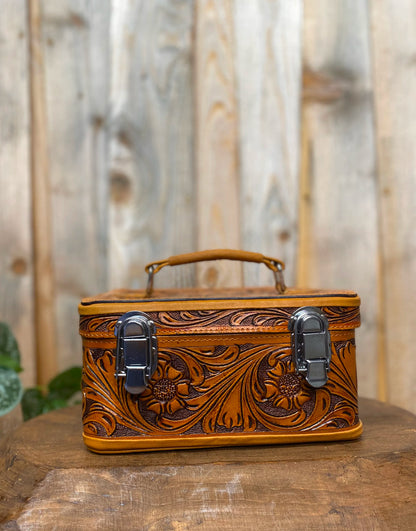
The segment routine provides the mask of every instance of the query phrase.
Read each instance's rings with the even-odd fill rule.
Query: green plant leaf
[[[20,353],[17,342],[10,328],[6,323],[0,322],[0,366],[19,371],[21,370],[20,365]]]
[[[23,391],[22,385],[19,377],[13,369],[0,367],[0,416],[6,414],[15,408],[19,404],[22,397]]]
[[[45,405],[46,411],[50,411],[67,407],[67,401],[62,399],[54,399],[49,396],[46,399]]]
[[[49,394],[45,395],[40,388],[32,388],[25,390],[23,395],[21,405],[22,407],[23,417],[25,421],[35,417],[57,409],[63,408],[68,405],[66,400],[64,399],[55,398]]]
[[[25,421],[37,416],[43,413],[44,405],[45,401],[45,397],[40,388],[30,388],[25,390],[22,399],[21,405],[22,409],[23,417]]]
[[[8,356],[1,353],[0,354],[0,367],[11,369],[15,371],[16,372],[21,372],[22,370],[18,362]]]
[[[49,396],[51,400],[67,400],[80,390],[82,369],[81,367],[73,367],[59,374],[52,380],[50,382],[48,386],[49,392]]]
[[[57,375],[57,376],[50,381],[47,390],[38,386],[33,388],[28,389],[24,392],[22,400],[22,407],[23,417],[25,421],[42,414],[68,406],[68,400],[78,393],[80,390],[82,367],[73,367]]]

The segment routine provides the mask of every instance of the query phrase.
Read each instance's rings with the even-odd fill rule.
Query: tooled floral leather
[[[162,334],[190,333],[191,328],[193,332],[207,333],[210,329],[219,328],[238,330],[251,328],[256,331],[272,329],[279,331],[287,331],[288,320],[297,308],[264,308],[250,310],[244,309],[171,311],[145,312],[153,320],[158,328],[158,332]],[[80,320],[80,334],[86,337],[101,336],[114,336],[114,327],[121,314],[90,316],[82,316]],[[340,329],[345,328],[354,328],[360,325],[360,313],[358,307],[331,307],[321,308],[328,320],[330,328]]]
[[[353,338],[332,343],[332,357],[328,383],[323,388],[315,389],[309,386],[302,376],[296,375],[292,361],[290,344],[253,344],[175,347],[160,349],[158,366],[147,389],[138,397],[125,392],[123,378],[115,379],[115,355],[112,349],[84,347],[83,400],[84,433],[92,436],[109,437],[178,435],[252,432],[311,432],[318,429],[352,427],[358,422],[357,392],[355,362],[355,344]]]

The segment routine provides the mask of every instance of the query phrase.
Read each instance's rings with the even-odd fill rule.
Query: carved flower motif
[[[149,385],[141,396],[147,408],[155,412],[158,416],[167,414],[171,415],[186,405],[184,399],[189,395],[189,384],[182,373],[170,365],[168,361],[160,360],[159,361],[156,371]]]
[[[264,382],[266,388],[265,399],[270,399],[275,407],[289,410],[296,409],[300,409],[304,403],[311,399],[312,395],[310,390],[306,386],[303,379],[299,376],[295,374],[295,368],[292,360],[279,360],[273,368],[268,373],[268,377]]]

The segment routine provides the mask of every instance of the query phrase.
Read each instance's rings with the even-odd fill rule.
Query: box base
[[[188,435],[169,437],[124,437],[116,438],[94,437],[83,434],[84,442],[88,449],[96,453],[107,454],[188,449],[254,445],[289,444],[311,442],[336,441],[355,439],[359,437],[364,429],[361,420],[354,427],[322,431],[318,433],[301,433],[279,434],[274,433],[254,434],[225,434],[203,435],[198,436]]]

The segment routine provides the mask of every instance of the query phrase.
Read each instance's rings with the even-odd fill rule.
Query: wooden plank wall
[[[362,387],[369,396],[376,396],[378,384],[383,387],[377,368],[384,361],[377,347],[377,310],[380,304],[378,289],[378,247],[377,182],[375,148],[372,81],[368,14],[366,4],[360,0],[337,2],[330,0],[313,0],[305,3],[304,34],[305,99],[303,116],[302,205],[304,218],[300,227],[301,243],[298,263],[300,283],[317,286],[354,286],[362,298],[362,326],[358,333],[359,376]],[[329,18],[332,24],[325,24]]]
[[[107,253],[107,145],[102,137],[106,135],[100,126],[100,116],[107,116],[109,72],[107,58],[109,54],[108,34],[109,22],[108,7],[97,1],[91,2],[68,0],[54,2],[42,1],[42,47],[44,64],[46,121],[48,144],[49,189],[52,271],[54,285],[55,345],[59,370],[74,362],[80,343],[72,331],[77,325],[77,317],[74,311],[81,295],[93,289],[100,291],[106,287]]]
[[[411,336],[415,305],[416,243],[415,108],[412,95],[416,87],[414,56],[416,41],[414,3],[410,0],[344,0],[250,0],[118,0],[3,0],[0,22],[0,207],[0,319],[11,323],[22,347],[25,385],[47,381],[56,371],[81,362],[76,307],[80,297],[118,286],[143,287],[143,267],[149,260],[197,249],[220,247],[244,248],[274,255],[286,261],[288,284],[355,289],[361,294],[363,323],[358,335],[358,361],[360,393],[415,410],[416,348]],[[182,267],[161,273],[158,286],[197,284],[210,287],[271,282],[268,272],[258,267],[225,262]]]
[[[152,2],[142,1],[118,2],[112,5],[113,17],[110,28],[110,36],[113,47],[111,58],[110,114],[108,118],[110,159],[109,164],[110,188],[108,249],[109,285],[141,287],[145,284],[144,265],[152,259],[178,253],[194,247],[196,239],[195,206],[195,184],[193,162],[195,129],[193,116],[192,61],[193,3],[189,0],[170,1],[162,0]],[[162,273],[159,285],[193,283],[186,270],[179,269]]]
[[[26,369],[23,375],[27,384],[33,382],[36,369],[34,319],[34,276],[33,271],[31,207],[31,167],[29,73],[29,39],[27,7],[24,0],[7,0],[2,3],[2,12],[0,20],[0,183],[0,320],[8,322],[18,337],[22,354],[22,363]]]
[[[240,189],[238,159],[238,116],[236,90],[236,75],[234,67],[234,58],[236,51],[236,45],[234,33],[234,21],[233,2],[229,0],[204,1],[195,3],[195,86],[196,166],[195,178],[197,183],[197,245],[198,249],[223,248],[228,246],[235,248],[241,248],[240,219]],[[221,262],[215,264],[211,263],[197,265],[197,283],[205,288],[220,284],[227,287],[243,282],[242,264]]]
[[[385,398],[392,402],[415,410],[416,384],[416,347],[413,339],[416,305],[416,237],[416,108],[414,101],[416,86],[415,52],[416,48],[416,4],[411,0],[402,0],[398,3],[391,0],[373,1],[371,8],[373,63],[375,130],[378,167],[378,199],[380,223],[380,290],[382,299],[383,341],[386,362],[385,387]]]
[[[235,57],[238,80],[240,178],[241,185],[240,198],[240,223],[243,248],[256,249],[265,254],[276,255],[288,264],[286,277],[289,284],[295,284],[295,263],[297,240],[297,223],[299,142],[301,87],[302,83],[301,52],[302,5],[300,1],[284,2],[272,2],[260,0],[253,2],[235,2],[235,31],[237,46]],[[245,280],[247,284],[270,282],[270,277],[266,269],[247,265]]]

